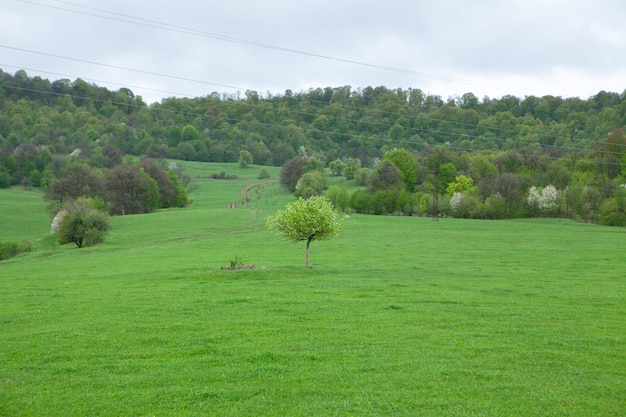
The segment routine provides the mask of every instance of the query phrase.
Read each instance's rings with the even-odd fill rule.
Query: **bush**
[[[347,179],[355,179],[355,174],[356,176],[357,171],[361,169],[361,163],[360,159],[356,158],[350,158],[352,159],[348,160],[344,167],[342,172],[344,177]]]
[[[349,202],[349,196],[346,186],[342,186],[334,185],[329,187],[327,194],[327,197],[334,207],[344,212],[347,210]]]
[[[322,172],[315,170],[303,174],[297,183],[295,191],[295,196],[307,199],[314,195],[319,195],[326,187],[326,180],[325,176]]]
[[[264,167],[263,169],[261,169],[259,174],[258,179],[266,179],[270,178],[270,174],[268,172]]]
[[[355,182],[356,185],[362,186],[366,186],[368,178],[369,178],[370,170],[366,168],[358,168],[353,174],[353,178]]]
[[[346,165],[344,162],[339,159],[335,159],[337,160],[331,161],[328,165],[331,172],[334,176],[341,176]]]
[[[450,207],[452,216],[459,218],[474,218],[478,217],[477,208],[479,204],[478,200],[472,195],[463,194],[457,191],[453,193],[450,199]]]
[[[486,219],[502,219],[507,217],[507,204],[506,199],[498,194],[488,197],[485,202],[484,214]]]
[[[221,173],[215,173],[211,174],[211,178],[214,179],[218,179],[222,180],[227,179],[225,180],[237,179],[237,176],[228,174],[224,171],[219,172]]]
[[[369,195],[363,190],[361,189],[354,192],[350,195],[349,205],[356,213],[364,214],[368,213],[369,201]]]
[[[67,212],[62,218],[60,227],[58,230],[58,242],[61,244],[74,243],[80,248],[84,246],[91,246],[103,242],[104,237],[110,228],[108,215],[90,206],[84,202],[77,202],[67,208]]]
[[[30,252],[32,249],[32,244],[27,241],[23,242],[0,242],[0,261],[9,259],[21,253]]]
[[[603,225],[612,226],[619,226],[623,227],[626,226],[626,212],[620,209],[620,205],[617,198],[612,198],[604,201],[600,207],[599,216],[599,223]]]

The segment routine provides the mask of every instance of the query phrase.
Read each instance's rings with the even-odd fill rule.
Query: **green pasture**
[[[258,183],[259,166],[243,170],[235,165],[188,164],[199,185],[190,207],[134,216],[112,217],[113,228],[104,244],[89,248],[59,247],[48,234],[50,217],[34,191],[0,190],[0,239],[34,239],[35,250],[0,263],[0,415],[5,416],[460,416],[622,416],[626,407],[626,230],[557,220],[486,221],[352,215],[341,236],[311,245],[312,270],[304,267],[304,245],[285,242],[264,230],[264,218],[293,199],[271,181],[251,189],[249,201],[232,209],[226,208],[247,185]],[[234,257],[257,266],[249,271],[221,271]],[[213,171],[237,175],[238,180],[206,180]]]

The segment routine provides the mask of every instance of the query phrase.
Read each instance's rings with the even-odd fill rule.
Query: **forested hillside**
[[[362,174],[363,201],[380,191],[392,192],[394,201],[377,206],[352,201],[351,208],[361,212],[419,214],[430,211],[466,217],[495,218],[523,215],[556,215],[609,224],[626,224],[625,170],[626,156],[626,93],[600,92],[591,98],[533,97],[480,98],[469,92],[446,100],[417,89],[331,87],[275,94],[247,91],[244,96],[215,93],[197,98],[171,98],[149,105],[127,88],[111,91],[79,79],[50,81],[19,71],[13,75],[0,71],[0,187],[23,183],[33,186],[46,186],[46,168],[61,158],[74,158],[97,168],[111,168],[121,163],[124,155],[220,162],[237,162],[243,150],[250,153],[255,164],[280,166],[298,156],[314,157],[326,166],[335,161],[372,169]],[[560,202],[555,212],[540,203],[543,188],[553,186]],[[404,177],[403,197],[393,182],[393,169],[380,173],[389,159]],[[454,213],[449,204],[455,192],[465,196],[468,209]],[[407,150],[413,160],[403,167],[398,155],[386,157],[393,150]],[[467,186],[456,186],[459,175],[472,180]],[[531,190],[533,186],[540,197],[534,206]],[[378,171],[378,182],[369,177]]]

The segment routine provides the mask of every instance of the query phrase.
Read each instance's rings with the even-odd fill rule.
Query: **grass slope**
[[[436,222],[422,218],[354,216],[343,233],[331,241],[312,243],[311,256],[315,269],[304,269],[304,246],[285,242],[265,232],[263,218],[291,200],[274,183],[255,190],[248,205],[226,209],[246,185],[259,181],[252,175],[248,180],[230,181],[201,180],[192,207],[113,219],[114,229],[105,244],[90,248],[57,247],[46,237],[38,251],[0,263],[0,327],[0,416],[106,415],[237,416],[279,415],[570,416],[618,416],[626,408],[626,281],[625,230],[555,220],[494,222],[447,219]],[[221,271],[235,256],[258,267],[251,271]]]
[[[51,218],[46,210],[47,203],[43,200],[41,192],[37,189],[29,190],[25,190],[22,188],[15,187],[13,188],[0,190],[0,242],[19,241],[32,239],[43,236],[50,231]]]

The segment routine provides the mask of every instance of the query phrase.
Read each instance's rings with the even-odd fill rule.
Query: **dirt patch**
[[[242,190],[241,192],[242,196],[241,198],[228,204],[226,208],[234,208],[239,204],[240,204],[244,203],[250,199],[249,192],[254,188],[265,184],[269,181],[265,181],[263,182],[257,183],[249,185],[243,189]]]

